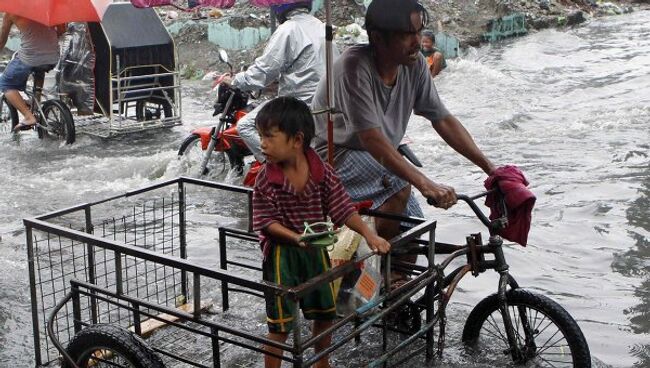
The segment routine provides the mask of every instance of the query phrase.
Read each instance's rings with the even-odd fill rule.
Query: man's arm
[[[262,89],[278,79],[281,73],[285,70],[286,66],[294,61],[290,44],[290,30],[285,27],[280,26],[272,36],[263,53],[260,57],[256,58],[253,64],[245,71],[236,74],[233,78],[231,83],[233,86],[245,91],[252,91]]]
[[[424,197],[433,199],[438,207],[444,208],[448,208],[456,202],[456,196],[453,188],[445,185],[435,183],[428,178],[415,167],[407,162],[391,144],[379,128],[375,128],[362,131],[358,133],[360,141],[364,147],[376,160],[390,171],[401,178],[409,182],[421,192]]]
[[[13,24],[13,18],[14,17],[9,14],[5,13],[3,17],[3,22],[2,27],[0,30],[0,50],[4,49],[8,40],[8,38],[11,28]]]
[[[468,159],[483,170],[486,174],[490,175],[496,168],[477,146],[469,133],[457,118],[452,115],[449,115],[433,125],[434,128],[445,142],[456,151]]]

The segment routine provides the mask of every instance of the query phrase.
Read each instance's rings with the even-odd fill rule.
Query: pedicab
[[[415,226],[390,241],[399,252],[425,256],[426,264],[397,261],[389,254],[382,257],[379,284],[376,277],[364,278],[370,260],[380,258],[371,252],[361,253],[300,286],[290,288],[262,281],[256,233],[252,232],[252,189],[191,178],[181,177],[134,191],[24,220],[28,253],[36,366],[46,366],[60,362],[67,367],[121,366],[154,368],[184,366],[207,367],[260,365],[259,353],[254,358],[241,352],[263,353],[262,344],[274,346],[289,353],[281,358],[295,367],[311,367],[325,354],[331,354],[337,367],[422,365],[411,360],[423,355],[429,367],[436,354],[440,356],[445,345],[446,307],[461,278],[469,274],[476,276],[490,269],[499,272],[498,292],[478,303],[466,321],[462,339],[480,356],[486,356],[485,366],[502,366],[514,363],[540,367],[551,359],[555,366],[590,366],[589,349],[577,324],[565,310],[550,299],[520,288],[508,268],[498,231],[508,223],[505,209],[497,219],[487,219],[475,202],[487,193],[461,197],[490,231],[490,239],[484,243],[480,234],[470,234],[461,245],[442,243],[435,240],[436,221],[363,210],[370,218],[386,218],[410,223]],[[318,336],[311,336],[299,313],[295,313],[295,327],[289,342],[283,344],[265,338],[265,320],[256,310],[263,310],[263,297],[269,294],[298,300],[317,287],[343,278],[340,289],[358,290],[358,295],[329,330]],[[393,289],[390,270],[394,267],[411,275],[411,280]],[[335,337],[330,347],[317,353],[312,348],[331,332]],[[205,243],[213,242],[218,265],[210,262]],[[355,286],[344,285],[347,274],[357,274]],[[224,211],[236,219],[222,224]],[[333,231],[321,229],[319,236],[333,237]],[[457,269],[445,270],[457,260],[463,261]],[[435,255],[449,255],[436,263]]]
[[[65,121],[60,125],[71,128],[62,129],[60,136],[68,143],[73,143],[75,132],[102,137],[108,137],[156,128],[171,127],[181,124],[181,87],[175,46],[172,38],[154,9],[139,9],[128,3],[114,3],[105,0],[106,5],[93,18],[89,16],[75,17],[73,12],[50,19],[41,19],[39,15],[31,18],[45,24],[55,24],[62,21],[68,23],[68,29],[63,39],[61,57],[55,69],[56,74],[53,88],[43,89],[43,100],[56,102]],[[12,106],[2,105],[8,109],[7,115],[14,127],[18,122],[18,116]],[[7,10],[29,17],[23,9],[12,8]],[[57,0],[50,0],[54,7]],[[77,22],[77,20],[91,20],[87,22]],[[37,107],[35,113],[42,113]],[[83,2],[74,4],[81,7]]]

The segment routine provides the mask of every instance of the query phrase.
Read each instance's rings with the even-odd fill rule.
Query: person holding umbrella
[[[333,165],[354,201],[373,200],[373,208],[392,213],[402,213],[416,217],[423,217],[423,213],[410,188],[415,187],[426,198],[433,200],[438,207],[446,209],[454,205],[457,200],[454,188],[433,181],[404,159],[397,150],[407,128],[412,113],[425,117],[440,137],[455,150],[490,175],[496,168],[477,146],[471,136],[456,117],[451,114],[440,100],[426,61],[420,52],[421,32],[427,25],[428,13],[417,0],[374,0],[368,7],[365,24],[369,37],[369,44],[349,47],[334,64],[332,80],[333,86],[332,105],[337,110],[333,115]],[[328,145],[328,125],[323,115],[319,115],[316,127],[315,146],[321,157],[327,157]],[[391,239],[400,232],[398,221],[378,218],[376,223],[378,234],[385,239]],[[322,78],[313,99],[312,110],[327,109],[327,80]],[[398,284],[403,275],[395,275]]]
[[[45,71],[53,68],[59,60],[59,52],[58,35],[55,29],[17,15],[5,14],[0,32],[0,49],[5,47],[11,29],[14,24],[19,29],[21,37],[21,46],[0,77],[0,91],[4,93],[8,102],[12,105],[24,116],[24,120],[14,127],[14,131],[25,130],[33,128],[37,121],[18,91],[24,91],[30,74],[35,73],[34,82],[36,86],[42,87],[44,80]]]

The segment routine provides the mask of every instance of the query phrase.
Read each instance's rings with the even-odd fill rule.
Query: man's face
[[[422,19],[421,14],[417,12],[413,12],[411,15],[412,28],[417,31],[409,32],[395,32],[390,35],[383,46],[387,49],[386,55],[389,55],[393,61],[400,65],[412,65],[418,60],[421,43]]]

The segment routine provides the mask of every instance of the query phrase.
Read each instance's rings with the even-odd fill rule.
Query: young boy
[[[436,76],[447,66],[446,61],[443,54],[436,48],[435,37],[434,33],[429,30],[423,30],[421,38],[421,52],[425,57],[431,73],[432,77]]]
[[[296,286],[328,270],[331,265],[326,249],[313,247],[300,241],[305,222],[310,223],[324,221],[328,215],[337,226],[345,225],[364,236],[370,248],[379,253],[386,253],[391,245],[367,226],[354,209],[349,196],[331,167],[323,162],[310,146],[315,130],[311,112],[305,103],[292,97],[280,97],[271,101],[262,108],[256,118],[256,126],[260,134],[262,152],[266,158],[266,164],[257,177],[253,197],[253,228],[260,233],[260,241],[264,255],[263,270],[264,280],[287,286]],[[319,335],[332,325],[332,321],[336,318],[336,309],[332,286],[327,284],[301,299],[300,306],[306,319],[313,320],[313,336]],[[266,298],[267,319],[270,339],[280,342],[284,342],[293,326],[293,301],[269,294]],[[281,359],[267,354],[265,358],[265,367],[281,367]],[[315,344],[316,353],[331,345],[331,335]],[[314,367],[329,368],[328,356],[324,356]],[[265,352],[282,355],[282,350],[266,345]]]

